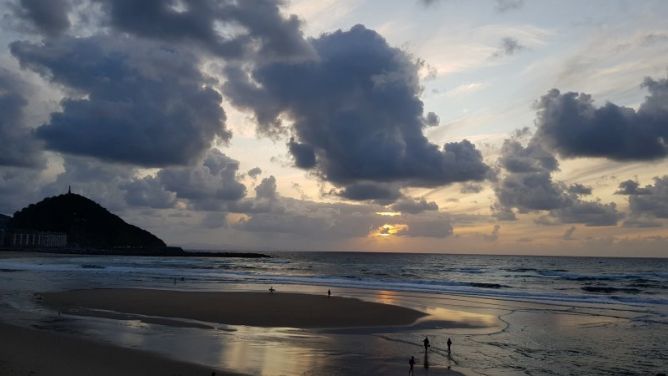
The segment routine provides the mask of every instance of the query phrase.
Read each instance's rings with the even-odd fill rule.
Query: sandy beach
[[[45,303],[63,312],[91,315],[103,315],[108,318],[108,313],[94,311],[101,310],[122,313],[174,318],[180,318],[234,325],[244,325],[264,327],[327,328],[409,325],[427,314],[419,311],[394,305],[369,302],[351,298],[321,296],[317,295],[292,293],[230,292],[190,292],[143,289],[89,289],[39,294]]]
[[[0,324],[0,375],[7,376],[111,376],[125,375],[130,376],[211,376],[213,371],[217,375],[235,375],[231,373],[168,359],[146,352],[118,347],[57,333]]]

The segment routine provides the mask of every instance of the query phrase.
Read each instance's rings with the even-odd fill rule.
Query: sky
[[[268,0],[2,0],[0,12],[0,213],[9,214],[45,197],[72,191],[93,199],[131,223],[147,229],[171,244],[190,249],[431,252],[492,254],[668,257],[668,10],[668,2],[611,0],[571,1],[507,0],[298,0],[279,2]]]

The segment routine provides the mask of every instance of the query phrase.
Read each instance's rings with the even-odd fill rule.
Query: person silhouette
[[[331,291],[332,290],[328,289],[328,297],[331,297]]]
[[[425,349],[425,353],[429,350],[430,344],[428,337],[425,337],[424,341],[423,339],[423,344]]]
[[[273,287],[272,285],[269,289],[269,292],[272,294],[276,291]]]
[[[452,353],[451,352],[451,347],[452,343],[451,338],[448,338],[447,340],[448,354]]]
[[[412,357],[409,360],[409,376],[414,376],[414,370],[415,360],[414,356],[410,356]]]

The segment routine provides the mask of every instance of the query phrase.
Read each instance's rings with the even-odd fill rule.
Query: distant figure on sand
[[[276,291],[273,287],[272,285],[269,289],[269,292],[272,294]]]
[[[409,358],[409,374],[410,376],[414,376],[414,370],[415,360],[414,356],[411,356],[410,360]]]
[[[448,350],[448,354],[452,353],[451,352],[451,348],[452,342],[450,338],[448,338],[447,343]]]
[[[328,293],[327,291],[328,294],[328,297],[331,297],[331,290],[328,289]]]
[[[423,341],[424,346],[425,350],[426,353],[429,350],[430,344],[428,337],[425,337],[425,339]]]

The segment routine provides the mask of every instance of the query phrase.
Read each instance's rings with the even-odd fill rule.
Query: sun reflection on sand
[[[295,346],[294,337],[300,337],[299,333],[292,333],[290,328],[276,329],[247,327],[239,326],[235,334],[235,339],[221,338],[222,342],[218,359],[219,365],[223,368],[227,365],[243,365],[239,370],[246,373],[258,375],[293,374],[299,374],[314,367],[313,362],[315,358],[312,347],[304,346]],[[308,342],[309,336],[304,336],[303,340]]]

